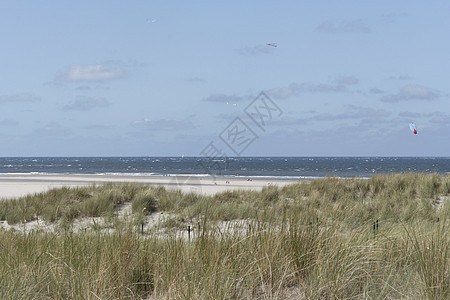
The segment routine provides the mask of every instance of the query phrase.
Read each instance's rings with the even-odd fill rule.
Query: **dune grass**
[[[411,173],[371,177],[367,180],[327,178],[283,187],[268,186],[260,192],[230,191],[210,196],[190,194],[137,184],[111,184],[70,189],[64,188],[16,199],[0,202],[0,220],[18,223],[40,217],[48,222],[72,222],[75,218],[113,215],[125,203],[130,203],[135,216],[167,211],[177,217],[177,222],[165,221],[166,226],[176,226],[175,233],[163,236],[153,231],[141,233],[134,223],[117,225],[114,231],[91,230],[77,233],[67,229],[55,232],[34,231],[28,233],[0,230],[0,299],[74,299],[322,299],[447,299],[450,295],[450,176]],[[180,224],[197,226],[189,240],[179,234]],[[242,221],[245,226],[239,230],[231,225],[233,221]],[[229,224],[225,229],[217,224]]]

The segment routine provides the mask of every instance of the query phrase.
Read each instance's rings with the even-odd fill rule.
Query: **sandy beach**
[[[129,175],[70,175],[58,174],[54,175],[32,174],[0,174],[0,199],[16,198],[31,194],[43,192],[53,188],[83,186],[95,184],[115,183],[124,182],[132,182],[159,186],[163,186],[169,189],[179,189],[184,192],[194,192],[209,195],[228,190],[260,190],[265,186],[273,185],[282,186],[297,182],[293,180],[252,179],[231,177],[214,177],[204,176],[200,177],[187,175],[179,176],[151,176]]]

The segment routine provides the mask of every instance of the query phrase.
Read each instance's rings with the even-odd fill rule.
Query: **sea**
[[[193,157],[0,157],[0,174],[85,174],[143,176],[169,176],[180,175],[203,176],[211,175],[216,176],[256,178],[270,178],[288,180],[311,179],[331,176],[345,178],[367,178],[375,175],[412,172],[450,174],[450,157],[239,157],[221,158]]]

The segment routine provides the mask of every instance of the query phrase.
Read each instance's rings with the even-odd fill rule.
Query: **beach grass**
[[[19,230],[0,230],[0,299],[221,299],[449,299],[450,293],[450,175],[409,173],[377,176],[366,179],[349,179],[327,178],[280,187],[271,184],[260,191],[229,191],[210,196],[168,190],[164,188],[130,183],[56,189],[47,192],[0,202],[0,220],[19,225],[36,220],[58,226],[55,231],[35,230],[23,232]],[[84,218],[103,218],[106,225],[98,225],[83,231],[75,231],[73,226],[66,226]],[[167,217],[157,226],[142,230],[147,219],[162,213]],[[119,211],[127,204],[131,205],[130,222],[119,218]]]

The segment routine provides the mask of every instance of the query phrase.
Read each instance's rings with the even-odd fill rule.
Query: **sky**
[[[450,40],[449,1],[384,0],[378,1],[233,1],[91,1],[18,1],[2,0],[0,4],[0,140],[0,157],[29,156],[372,156],[450,156]],[[418,135],[412,134],[409,128],[411,121],[416,123]]]

